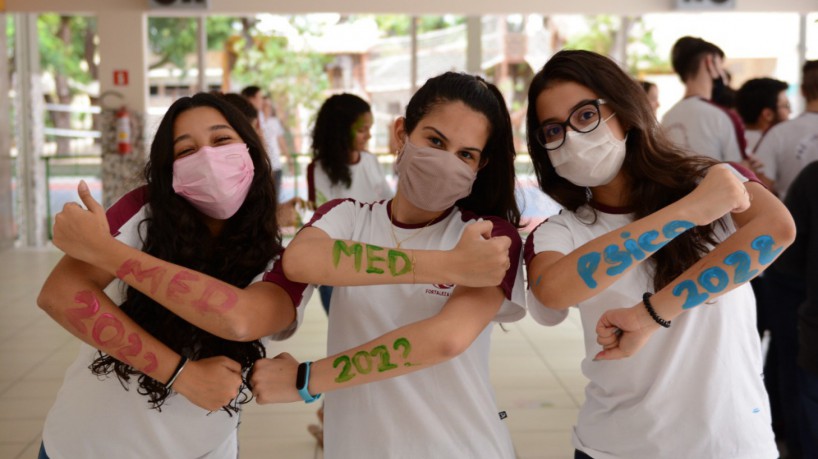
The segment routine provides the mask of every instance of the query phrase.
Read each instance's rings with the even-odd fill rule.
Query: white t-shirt
[[[712,103],[698,97],[688,97],[675,104],[664,116],[662,120],[662,125],[668,137],[680,148],[693,154],[711,157],[719,161],[729,161],[740,162],[742,157],[737,136],[737,128],[727,113],[723,109]]]
[[[489,378],[488,362],[491,330],[494,324],[489,324],[464,353],[450,360],[400,377],[329,392],[325,396],[325,425],[324,430],[325,458],[463,458],[510,459],[515,457],[510,435],[497,406]],[[408,285],[334,287],[329,319],[328,354],[333,355],[371,340],[398,328],[433,316],[440,312],[453,290],[453,285]],[[395,247],[390,228],[390,202],[364,204],[349,200],[336,200],[328,203],[317,211],[310,225],[326,232],[331,238],[352,240],[385,247]],[[448,250],[455,246],[465,228],[483,218],[453,207],[425,229],[396,225],[395,232],[403,247],[409,249]],[[517,321],[525,315],[521,262],[521,240],[515,228],[504,220],[488,217],[494,224],[493,234],[510,236],[512,243],[509,253],[512,263],[501,286],[506,299],[494,319],[498,322]]]
[[[124,389],[115,374],[98,377],[92,374],[88,367],[97,355],[97,350],[86,344],[82,344],[77,358],[66,372],[63,384],[45,421],[43,439],[47,453],[53,459],[100,458],[171,458],[236,458],[238,453],[237,437],[238,415],[219,410],[211,413],[194,405],[183,396],[176,393],[167,398],[160,411],[151,408],[147,397],[138,393],[137,376],[132,376],[129,390]],[[119,240],[133,247],[141,247],[139,224],[147,214],[144,187],[126,194],[107,213],[112,234]],[[286,289],[297,306],[302,302],[303,285],[287,282],[277,262],[272,271],[263,274],[265,280],[276,283]],[[118,305],[124,300],[125,284],[116,278],[104,291]],[[270,338],[278,340],[287,338],[295,331],[303,316],[303,307],[299,307],[296,321],[286,330]],[[261,273],[254,281],[263,279]]]
[[[770,409],[762,378],[763,367],[756,325],[755,297],[748,283],[719,297],[713,302],[688,310],[674,320],[671,328],[658,330],[636,355],[623,360],[594,362],[593,358],[602,348],[596,342],[595,326],[605,310],[634,306],[642,301],[642,293],[655,291],[647,263],[642,263],[596,296],[578,304],[584,331],[586,355],[581,364],[582,372],[590,380],[585,390],[586,401],[581,408],[573,434],[573,446],[596,459],[693,458],[746,459],[770,459],[779,457],[771,428]],[[531,233],[526,242],[525,253],[527,262],[539,252],[550,251],[568,254],[589,241],[633,222],[633,215],[597,211],[595,223],[591,208],[584,206],[575,213],[566,210],[549,219]],[[567,315],[567,311],[557,311],[546,308],[529,291],[528,304],[532,317],[544,325],[554,325]],[[728,231],[718,235],[720,241],[735,230],[730,220]]]
[[[284,129],[277,117],[267,117],[260,113],[259,120],[263,134],[266,148],[271,164],[271,168],[275,171],[282,169],[281,152],[278,141],[279,137],[284,135]]]
[[[756,129],[746,129],[745,132],[745,138],[747,142],[746,153],[753,154],[756,147],[763,135],[763,131]]]
[[[314,161],[309,164],[307,174],[309,200],[319,207],[330,200],[350,198],[360,202],[374,202],[392,197],[393,193],[388,183],[376,156],[367,152],[360,152],[360,160],[355,164],[350,164],[351,184],[348,189],[341,183],[333,185],[318,161]]]
[[[756,155],[764,167],[763,171],[765,175],[775,181],[774,189],[783,201],[787,190],[798,174],[806,165],[818,158],[813,155],[807,153],[811,143],[818,142],[818,113],[812,112],[805,112],[794,119],[777,124],[768,131],[759,144],[756,150]]]

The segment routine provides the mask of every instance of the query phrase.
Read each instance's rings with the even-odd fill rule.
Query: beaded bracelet
[[[166,389],[170,390],[173,384],[181,373],[185,366],[188,361],[187,356],[181,356],[179,363],[176,368],[173,375],[165,385]]]
[[[656,322],[661,326],[668,329],[671,325],[671,321],[666,320],[660,317],[653,307],[650,301],[650,297],[652,296],[652,293],[646,292],[643,295],[643,302],[649,314],[655,322]]]

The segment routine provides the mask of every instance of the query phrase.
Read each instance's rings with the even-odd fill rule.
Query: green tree
[[[40,61],[41,71],[52,76],[54,81],[54,91],[43,94],[47,102],[70,105],[77,94],[88,94],[88,84],[98,79],[96,19],[92,17],[43,14],[38,17],[37,25],[40,48]],[[72,113],[64,111],[49,111],[46,120],[47,124],[64,129],[72,128]],[[65,137],[56,137],[58,155],[70,153],[69,139]],[[92,102],[96,99],[90,95]]]
[[[600,15],[586,17],[589,27],[589,32],[572,37],[565,42],[565,48],[574,49],[583,49],[625,60],[628,71],[633,75],[646,71],[665,71],[669,69],[669,63],[657,53],[657,45],[653,36],[653,31],[648,29],[641,17]],[[617,49],[617,40],[626,40],[626,56],[614,56]]]
[[[188,57],[197,53],[198,39],[198,27],[196,18],[180,17],[150,17],[148,21],[148,37],[149,47],[155,60],[149,63],[149,69],[159,68],[169,64],[185,72],[189,66]],[[207,43],[208,50],[219,50],[224,48],[225,41],[234,33],[234,27],[237,23],[238,19],[230,17],[218,16],[211,16],[206,19]]]

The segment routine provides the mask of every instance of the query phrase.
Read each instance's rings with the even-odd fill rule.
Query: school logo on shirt
[[[427,288],[425,291],[426,294],[429,294],[447,297],[451,295],[450,291],[454,286],[454,284],[433,284],[433,288]]]

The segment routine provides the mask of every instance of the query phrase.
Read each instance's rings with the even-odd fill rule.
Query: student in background
[[[718,161],[741,161],[746,150],[742,124],[738,118],[731,115],[727,109],[716,104],[712,99],[725,88],[724,52],[717,46],[700,38],[685,36],[676,41],[672,49],[671,60],[674,70],[685,85],[685,97],[666,112],[662,120],[662,126],[668,136],[678,147],[692,155],[708,156]]]

